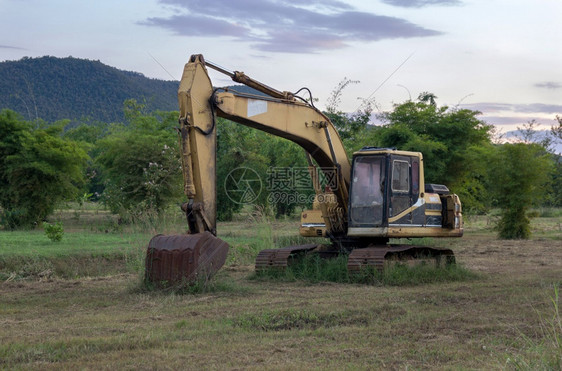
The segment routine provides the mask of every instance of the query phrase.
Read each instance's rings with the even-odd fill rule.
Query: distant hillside
[[[123,103],[126,99],[133,98],[140,102],[146,102],[148,110],[161,110],[170,111],[178,109],[177,98],[178,82],[150,79],[139,73],[119,70],[97,61],[69,58],[43,57],[39,58],[24,58],[18,61],[0,62],[0,109],[8,108],[18,112],[29,120],[40,118],[50,122],[63,119],[79,120],[85,118],[106,122],[114,122],[123,121]]]

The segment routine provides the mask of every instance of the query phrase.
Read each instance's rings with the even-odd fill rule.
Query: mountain
[[[166,81],[148,78],[140,73],[120,70],[97,61],[72,58],[59,58],[47,56],[38,58],[24,58],[20,60],[0,62],[0,109],[6,108],[19,112],[26,119],[31,120],[39,118],[49,122],[65,119],[76,121],[84,118],[105,122],[123,122],[123,104],[126,99],[132,98],[147,105],[148,111],[157,110],[172,111],[178,109],[177,96],[178,81]]]

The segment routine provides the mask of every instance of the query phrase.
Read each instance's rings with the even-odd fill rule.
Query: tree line
[[[33,227],[46,219],[62,202],[86,198],[104,204],[125,221],[132,221],[147,214],[156,215],[183,201],[177,130],[177,111],[151,111],[133,98],[124,103],[124,121],[119,123],[85,122],[66,130],[67,120],[49,124],[39,120],[29,121],[11,110],[3,110],[0,114],[0,224],[5,229]],[[346,85],[345,80],[332,94],[325,112],[337,128],[349,154],[365,146],[375,146],[423,152],[426,182],[444,184],[460,196],[465,213],[486,213],[492,208],[500,209],[499,234],[505,238],[527,238],[529,234],[529,209],[534,206],[562,207],[562,160],[550,150],[551,141],[562,139],[562,119],[558,117],[549,142],[534,142],[532,136],[521,143],[499,143],[494,140],[494,127],[478,119],[479,111],[439,106],[435,94],[423,93],[417,99],[395,104],[392,110],[379,115],[382,125],[369,125],[372,112],[368,101],[356,114],[346,114],[338,109],[339,97]],[[242,167],[251,169],[266,183],[273,169],[306,169],[308,165],[304,151],[294,143],[229,121],[217,119],[217,213],[220,220],[229,220],[244,206],[228,195],[229,174],[232,169]],[[290,215],[301,208],[309,207],[314,193],[311,182],[309,188],[298,190],[306,196],[287,199],[272,199],[267,192],[260,192],[252,201],[253,205],[277,216]]]

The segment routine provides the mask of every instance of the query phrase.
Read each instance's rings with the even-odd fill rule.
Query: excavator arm
[[[288,92],[281,92],[250,78],[241,72],[229,72],[204,60],[203,55],[193,55],[185,66],[178,93],[180,112],[180,125],[184,190],[189,201],[182,207],[187,215],[190,233],[200,233],[207,230],[216,235],[216,116],[287,139],[301,146],[317,164],[327,177],[335,177],[337,186],[330,191],[335,194],[336,204],[332,208],[324,205],[323,216],[331,234],[345,234],[346,229],[348,193],[351,172],[350,163],[337,130],[326,116],[312,105]],[[224,89],[214,89],[207,72],[207,66],[230,76],[234,81],[242,83],[255,89],[266,95],[255,95],[235,93]]]

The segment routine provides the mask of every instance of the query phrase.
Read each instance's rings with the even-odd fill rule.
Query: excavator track
[[[304,245],[298,245],[275,249],[268,249],[260,251],[256,259],[255,270],[257,271],[261,271],[269,269],[285,269],[288,265],[292,257],[310,252],[319,246],[316,244],[308,244]]]
[[[349,273],[358,273],[363,269],[369,267],[373,267],[381,272],[384,271],[385,263],[391,261],[405,262],[431,259],[435,261],[436,265],[444,264],[455,264],[455,257],[453,251],[450,249],[426,247],[427,246],[399,245],[383,245],[381,246],[371,246],[364,248],[355,249],[349,254],[347,268]]]
[[[455,263],[455,257],[452,249],[436,248],[423,246],[403,245],[371,245],[364,248],[356,248],[349,253],[347,267],[349,274],[357,273],[366,268],[371,267],[383,272],[385,265],[389,262],[411,262],[432,260],[437,265]],[[323,257],[332,257],[337,255],[336,250],[328,248],[324,245],[308,244],[275,249],[269,249],[260,251],[256,259],[256,263],[255,267],[256,271],[261,271],[269,269],[285,269],[290,263],[292,259],[298,256],[310,253],[316,253]]]

